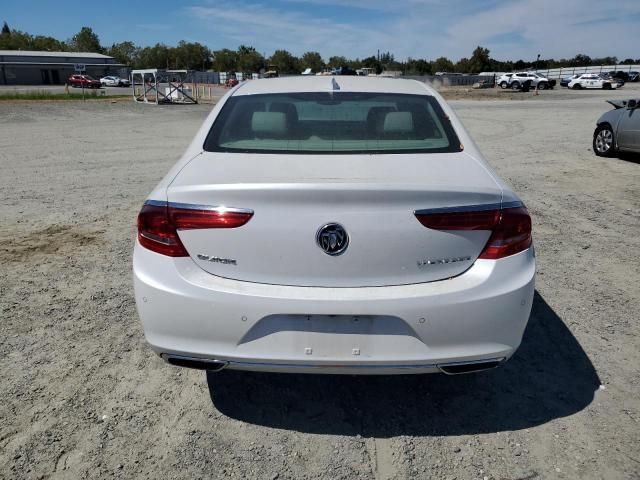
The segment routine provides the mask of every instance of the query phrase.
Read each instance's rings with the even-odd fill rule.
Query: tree
[[[364,58],[361,63],[363,67],[375,69],[376,74],[380,74],[382,71],[382,66],[381,64],[375,56],[369,56],[371,57]]]
[[[392,63],[396,62],[393,54],[389,52],[385,52],[380,55],[380,63],[384,65]]]
[[[416,59],[408,58],[406,65],[406,73],[416,75],[430,75],[432,72],[431,67],[431,63],[423,59]]]
[[[343,66],[348,66],[349,61],[348,61],[346,57],[342,56],[333,56],[329,58],[328,62],[328,66],[332,68],[337,68]]]
[[[64,51],[68,50],[67,45],[63,42],[56,39],[52,37],[39,35],[39,36],[32,37],[31,46],[32,50],[53,51]]]
[[[123,64],[131,66],[135,64],[138,56],[140,52],[140,48],[135,46],[134,42],[128,41],[123,41],[125,42],[115,43],[107,50],[107,54],[115,58],[117,62]]]
[[[254,47],[242,45],[237,49],[237,71],[251,73],[249,72],[258,72],[265,64],[264,58]]]
[[[324,62],[321,56],[318,52],[313,51],[309,51],[304,53],[301,59],[301,68],[310,68],[314,72],[320,72],[324,67]]]
[[[289,52],[286,50],[276,50],[270,58],[269,60],[270,64],[275,65],[280,73],[299,73],[299,60]]]
[[[135,68],[168,68],[174,64],[171,62],[172,58],[170,48],[163,44],[157,43],[155,46],[142,48],[139,53],[135,66]]]
[[[472,72],[474,71],[471,66],[471,61],[467,58],[461,58],[454,66],[454,68],[455,72],[460,73],[467,73]]]
[[[523,70],[529,67],[530,65],[530,63],[526,62],[521,59],[520,59],[515,62],[514,63],[514,69],[517,70]]]
[[[2,29],[0,33],[2,35],[9,35],[11,34],[11,30],[8,25],[6,21],[4,21]]]
[[[8,35],[4,33],[0,34],[0,49],[13,50],[34,50],[33,45],[33,40],[32,36],[27,33],[16,30],[12,30]]]
[[[231,50],[227,49],[224,49],[213,52],[213,56],[212,69],[219,72],[233,72],[237,71],[237,65],[238,57],[237,53]]]
[[[577,67],[578,66],[586,66],[591,65],[592,61],[590,57],[588,55],[582,54],[577,54],[573,59],[569,60],[569,66]]]
[[[439,57],[433,62],[432,67],[432,72],[451,72],[454,70],[454,66],[452,62],[448,58],[444,57]]]
[[[194,43],[190,42],[180,41],[177,46],[173,48],[169,48],[170,64],[174,66],[176,69],[199,70],[205,70],[209,63],[210,52],[207,47],[197,42]]]
[[[594,58],[591,61],[591,65],[617,65],[618,63],[618,58],[615,56],[606,56],[608,57]]]
[[[71,48],[75,51],[80,52],[102,53],[103,49],[100,44],[98,36],[93,31],[90,27],[82,27],[80,31],[75,35],[72,38],[69,43]]]
[[[483,71],[487,71],[491,69],[491,62],[489,54],[491,52],[486,48],[478,46],[473,52],[468,64],[468,68],[467,72],[472,73],[478,73]]]

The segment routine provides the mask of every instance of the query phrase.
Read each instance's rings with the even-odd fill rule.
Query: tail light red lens
[[[458,212],[433,213],[423,214],[417,213],[416,216],[420,223],[426,227],[437,230],[492,230],[500,220],[501,210],[493,210]]]
[[[142,246],[157,253],[172,257],[184,257],[189,256],[178,235],[177,230],[221,228],[234,228],[239,227],[247,223],[254,213],[250,210],[230,209],[222,207],[208,209],[202,208],[193,208],[185,206],[176,206],[170,203],[153,201],[145,203],[138,216],[137,224],[138,228],[138,240]]]
[[[486,259],[500,259],[518,253],[527,249],[532,245],[532,227],[530,215],[525,207],[511,208],[502,210],[502,215],[499,223],[492,231],[492,233],[486,245],[479,258]]]
[[[525,250],[531,246],[532,240],[532,230],[530,217],[526,208],[522,207],[476,211],[425,213],[416,212],[416,216],[422,225],[430,229],[451,231],[462,230],[488,230],[492,232],[490,238],[478,258],[485,259],[500,259]]]

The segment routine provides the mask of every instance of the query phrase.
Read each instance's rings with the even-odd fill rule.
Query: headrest
[[[383,129],[384,133],[402,133],[413,132],[414,129],[412,112],[389,112],[385,115]]]
[[[282,135],[286,133],[286,115],[282,112],[263,112],[257,111],[252,114],[251,124],[251,128],[254,133],[277,135]]]
[[[298,120],[298,116],[296,107],[293,103],[285,102],[273,102],[270,107],[268,111],[275,112],[281,112],[286,114],[289,121],[294,121]]]

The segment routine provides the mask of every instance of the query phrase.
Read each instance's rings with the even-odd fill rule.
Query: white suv
[[[549,88],[553,88],[555,85],[555,80],[551,80],[535,72],[518,72],[512,73],[505,74],[499,77],[496,83],[503,89],[510,88],[517,90],[521,88],[527,80],[531,82],[530,86],[533,88],[537,88],[543,90]]]

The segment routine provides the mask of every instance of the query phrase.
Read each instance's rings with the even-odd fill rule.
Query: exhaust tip
[[[493,360],[476,362],[465,363],[443,364],[437,366],[444,373],[448,375],[454,375],[478,372],[493,369],[499,366],[504,360],[505,358]]]
[[[217,372],[225,368],[228,364],[228,362],[211,359],[196,358],[172,355],[166,354],[162,354],[161,357],[168,363],[172,365],[187,368]]]

